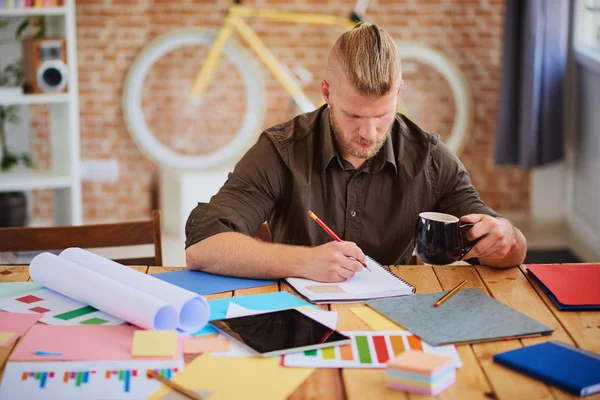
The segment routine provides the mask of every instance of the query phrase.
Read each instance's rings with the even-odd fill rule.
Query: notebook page
[[[367,257],[366,262],[371,271],[364,269],[356,273],[355,276],[343,282],[331,283],[325,283],[299,278],[288,278],[287,281],[304,295],[310,299],[345,299],[378,294],[385,292],[393,291],[398,295],[412,293],[412,288],[400,279],[396,277],[371,258]],[[311,293],[306,287],[315,285],[324,286],[336,286],[342,289],[346,293],[333,293],[321,294]]]
[[[349,279],[344,282],[335,284],[342,288],[348,293],[356,294],[371,293],[375,293],[402,288],[410,289],[405,283],[400,280],[395,278],[390,272],[369,257],[367,257],[367,265],[371,270],[364,269],[361,271],[356,273],[354,277]]]

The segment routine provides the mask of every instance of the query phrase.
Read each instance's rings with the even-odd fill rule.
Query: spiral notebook
[[[367,264],[370,270],[365,269],[355,274],[355,276],[345,281],[336,283],[323,283],[301,278],[286,278],[287,283],[310,301],[316,303],[346,302],[361,301],[378,298],[412,295],[416,291],[414,287],[391,272],[371,258],[367,257]]]

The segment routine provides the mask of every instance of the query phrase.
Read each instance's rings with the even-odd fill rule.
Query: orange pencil
[[[435,304],[434,302],[434,307],[437,307],[445,301],[454,294],[463,286],[468,282],[465,279],[464,281],[460,283],[454,288],[445,295],[439,299]]]
[[[331,229],[316,216],[313,212],[309,210],[308,215],[324,229],[335,241],[340,242],[342,241]],[[364,268],[368,269],[370,271],[366,263],[360,263],[362,264]],[[348,257],[356,261],[359,261],[352,257]]]
[[[175,391],[186,397],[190,399],[197,400],[203,400],[203,398],[195,392],[186,388],[185,387],[170,380],[168,380],[152,370],[147,370],[147,374],[148,378],[153,378],[157,380]]]

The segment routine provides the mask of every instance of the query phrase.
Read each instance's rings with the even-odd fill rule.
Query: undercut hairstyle
[[[393,89],[401,72],[401,60],[395,43],[388,33],[381,29],[377,25],[366,22],[360,22],[351,30],[346,32],[339,37],[333,48],[335,60],[355,88],[365,95],[375,97],[381,97]]]

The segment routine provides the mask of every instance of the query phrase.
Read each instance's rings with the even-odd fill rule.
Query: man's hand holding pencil
[[[343,241],[330,229],[313,213],[310,210],[308,213],[335,241],[319,246],[313,248],[309,265],[310,271],[304,274],[314,280],[322,282],[340,282],[353,277],[355,273],[368,268],[366,264],[366,258],[363,252],[355,243]]]

